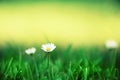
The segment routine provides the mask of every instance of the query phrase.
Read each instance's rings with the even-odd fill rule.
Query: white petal
[[[41,49],[45,51],[46,52],[52,52],[56,47],[53,43],[46,43],[48,44],[43,44]],[[50,48],[50,50],[48,51],[47,48]]]
[[[118,43],[116,41],[112,40],[108,40],[106,43],[106,48],[117,48],[118,47]]]
[[[26,54],[30,55],[28,54],[34,54],[36,52],[36,48],[33,47],[25,50]]]

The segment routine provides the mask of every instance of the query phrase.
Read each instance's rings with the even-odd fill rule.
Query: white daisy
[[[108,40],[105,45],[106,47],[106,48],[110,49],[114,49],[118,47],[118,43],[116,41],[112,40]]]
[[[31,55],[29,54],[34,54],[36,52],[36,48],[33,47],[25,50],[26,54]]]
[[[52,43],[46,43],[48,44],[43,44],[41,48],[43,51],[47,52],[51,52],[57,47]]]

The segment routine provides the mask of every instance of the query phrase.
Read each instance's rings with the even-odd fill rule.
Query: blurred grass
[[[57,48],[51,53],[50,58],[50,67],[48,70],[47,54],[41,50],[39,45],[35,44],[36,45],[30,45],[33,46],[37,49],[37,52],[33,55],[31,56],[26,54],[25,51],[26,49],[30,47],[30,46],[23,45],[17,44],[9,43],[5,46],[0,48],[0,79],[3,80],[44,80],[48,80],[48,73],[50,76],[49,80],[118,80],[120,79],[119,54],[120,51],[119,50],[115,50],[117,51],[117,59],[115,67],[112,70],[111,66],[114,64],[112,64],[113,58],[109,58],[112,57],[113,57],[114,51],[113,52],[109,51],[102,46],[82,46],[75,48],[71,45],[67,45],[69,46],[63,48],[62,46],[58,45],[57,44]]]

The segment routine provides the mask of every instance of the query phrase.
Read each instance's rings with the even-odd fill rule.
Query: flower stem
[[[50,55],[48,53],[48,68],[49,70],[50,62]]]
[[[117,51],[115,49],[114,54],[113,58],[114,56],[113,64],[113,68],[115,68],[116,63]]]
[[[50,78],[50,54],[48,54],[48,80],[52,80]]]
[[[22,54],[23,53],[19,52],[19,69],[21,69],[21,65],[22,59]]]
[[[115,72],[114,72],[116,64],[117,51],[115,50],[114,49],[113,56],[113,60],[111,68],[111,76],[114,77],[115,76]]]
[[[38,67],[35,59],[32,55],[33,59],[33,60],[35,68],[37,78],[38,80],[39,76]]]

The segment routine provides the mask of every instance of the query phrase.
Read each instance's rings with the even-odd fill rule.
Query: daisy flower
[[[36,48],[32,47],[33,48],[29,48],[25,50],[26,54],[31,55],[29,54],[34,54],[36,52]]]
[[[112,40],[108,40],[105,45],[106,47],[106,48],[110,49],[114,49],[118,47],[118,43],[116,41]]]
[[[48,44],[43,44],[41,48],[43,51],[47,52],[51,52],[57,47],[52,43],[46,43]]]

